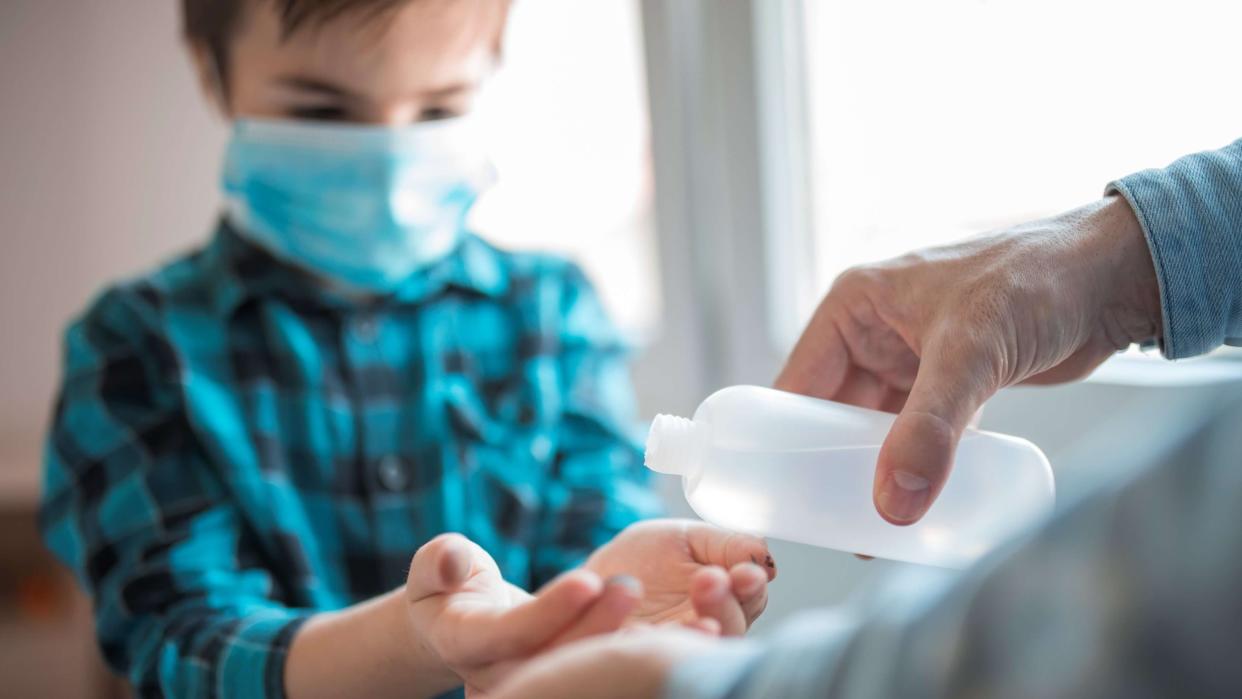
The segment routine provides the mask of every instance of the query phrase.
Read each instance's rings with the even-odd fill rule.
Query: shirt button
[[[366,343],[371,343],[375,341],[378,335],[378,324],[374,318],[369,317],[365,317],[353,321],[351,328],[352,334],[360,341]]]
[[[409,471],[401,457],[390,455],[381,459],[378,465],[377,473],[380,484],[385,489],[391,492],[402,492],[408,486],[410,479]]]
[[[553,448],[553,444],[551,439],[545,435],[536,435],[533,439],[530,445],[530,452],[532,457],[537,461],[545,461],[550,457]]]

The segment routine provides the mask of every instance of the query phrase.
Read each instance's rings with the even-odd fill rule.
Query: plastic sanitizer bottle
[[[884,521],[873,507],[873,481],[879,450],[895,415],[753,386],[735,386],[718,391],[702,403],[692,419],[659,414],[652,425],[646,452],[646,466],[658,472],[682,476],[685,495],[694,512],[707,521],[725,528],[855,553],[943,567],[964,567],[1051,510],[1054,497],[1054,481],[1048,460],[1034,444],[1020,438],[970,429],[962,436],[948,482],[922,520],[910,526],[897,526]]]

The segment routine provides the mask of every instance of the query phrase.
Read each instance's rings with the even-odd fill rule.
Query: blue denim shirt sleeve
[[[1164,325],[1163,352],[1170,359],[1187,358],[1207,352],[1223,344],[1242,345],[1242,139],[1222,149],[1183,157],[1166,168],[1141,171],[1111,183],[1107,191],[1121,194],[1132,206],[1145,232],[1159,281]]]

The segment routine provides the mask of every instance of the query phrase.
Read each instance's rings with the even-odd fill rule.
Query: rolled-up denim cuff
[[[1242,203],[1236,200],[1235,188],[1242,188],[1242,175],[1231,171],[1223,151],[1185,157],[1164,170],[1145,170],[1110,183],[1105,191],[1122,195],[1132,208],[1144,231],[1159,283],[1164,329],[1161,349],[1168,359],[1188,358],[1211,351],[1230,339],[1230,329],[1239,313],[1242,291],[1237,283],[1240,250],[1239,219],[1242,215]]]
[[[1166,358],[1175,359],[1185,355],[1176,355],[1174,336],[1180,334],[1175,331],[1171,317],[1175,304],[1170,298],[1170,278],[1179,279],[1188,276],[1184,270],[1171,274],[1166,265],[1162,247],[1154,237],[1144,209],[1137,200],[1128,180],[1139,177],[1134,175],[1127,178],[1109,183],[1105,192],[1106,196],[1119,194],[1128,202],[1142,228],[1153,262],[1158,283],[1161,308],[1163,334],[1158,343],[1159,348]],[[1187,290],[1183,287],[1182,294],[1186,294]],[[1147,188],[1140,185],[1141,190]]]

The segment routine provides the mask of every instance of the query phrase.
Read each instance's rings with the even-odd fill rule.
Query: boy
[[[235,124],[223,175],[227,213],[208,246],[147,276],[109,289],[67,333],[63,383],[49,438],[42,523],[49,546],[73,568],[94,598],[98,636],[106,659],[145,696],[431,696],[463,683],[487,690],[516,662],[543,649],[634,621],[673,621],[739,633],[761,609],[773,570],[762,542],[701,526],[657,521],[620,531],[656,509],[642,481],[639,454],[624,432],[632,409],[618,338],[578,269],[552,258],[501,252],[463,230],[463,220],[489,173],[465,115],[497,57],[508,4],[499,0],[183,0],[187,37],[208,98]],[[610,539],[577,571],[558,577],[534,597],[525,592],[577,564]]]

